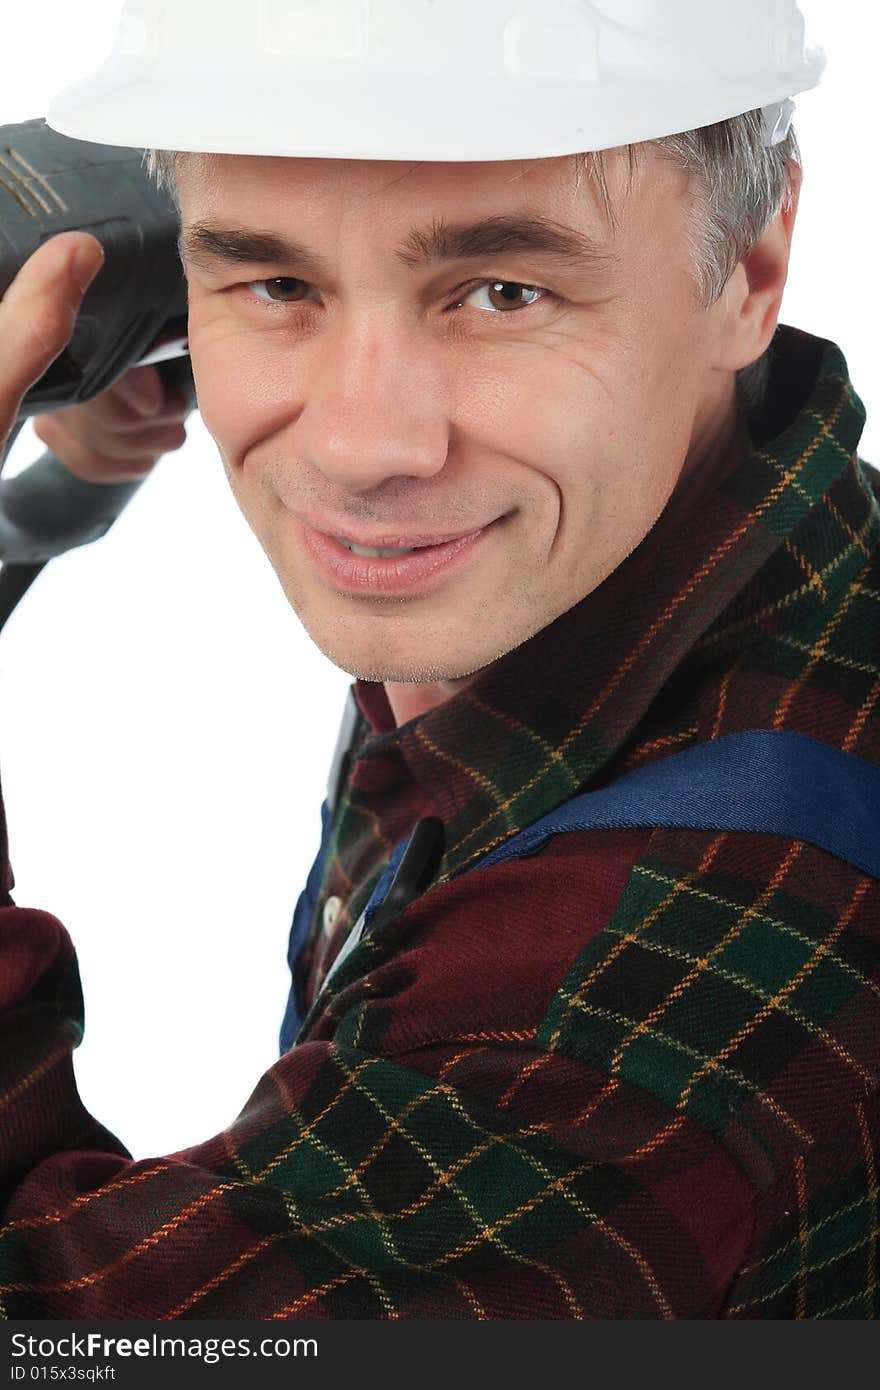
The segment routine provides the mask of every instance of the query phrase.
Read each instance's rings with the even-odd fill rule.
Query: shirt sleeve
[[[627,1095],[629,1140],[606,1118],[594,1133],[584,1115],[605,1081],[588,1067],[505,1041],[420,1049],[404,1063],[335,1039],[305,1040],[264,1074],[233,1125],[207,1142],[165,1157],[138,1161],[85,1110],[76,1090],[70,1054],[82,1036],[83,1006],[75,954],[67,931],[50,913],[15,907],[9,899],[0,910],[2,1057],[0,1072],[0,1170],[4,1206],[0,1231],[0,1303],[7,1318],[532,1318],[719,1317],[726,1287],[744,1255],[750,1230],[751,1195],[728,1159],[698,1132],[688,1130],[660,1155],[634,1161],[634,1150],[657,1102]]]
[[[372,1023],[338,996],[322,1022],[263,1074],[232,1125],[208,1141],[163,1157],[134,1161],[122,1143],[86,1111],[76,1090],[71,1056],[83,1033],[83,1004],[75,952],[63,924],[46,912],[16,907],[7,893],[0,909],[0,1314],[8,1318],[268,1318],[670,1319],[814,1316],[843,1302],[846,1316],[866,1316],[847,1296],[873,1287],[864,1266],[872,1248],[842,1220],[869,1222],[864,1165],[876,1150],[876,1094],[846,1129],[792,1167],[790,1178],[762,1196],[726,1147],[689,1113],[587,1057],[573,1017],[564,1052],[544,1045],[537,1030],[488,1017],[500,989],[471,986],[482,1026],[475,1029],[436,987],[437,958],[409,988],[432,990],[432,1036],[405,1037],[412,1024],[388,1021],[380,989],[401,976],[396,961],[353,993],[370,1001]],[[557,854],[491,869],[512,900],[549,901],[561,880],[564,845]],[[449,887],[465,914],[457,925],[451,905],[441,923],[446,954],[451,931],[475,940],[467,903],[479,883]],[[847,1247],[846,1289],[827,1288],[830,1252]],[[509,998],[534,1012],[533,993],[514,984]],[[476,971],[466,960],[453,993],[463,993]],[[428,1005],[417,997],[408,1017],[421,1027]]]

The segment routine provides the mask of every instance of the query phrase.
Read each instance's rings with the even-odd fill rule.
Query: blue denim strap
[[[623,776],[605,788],[581,794],[557,808],[478,861],[482,866],[535,853],[555,834],[572,830],[650,826],[759,832],[782,835],[809,843],[880,879],[880,767],[809,736],[786,731],[756,730],[728,735],[681,750]]]
[[[279,1039],[282,1054],[292,1046],[301,1026],[303,1016],[298,996],[296,970],[298,959],[305,945],[310,925],[314,917],[330,844],[333,818],[328,798],[321,805],[322,830],[320,847],[307,878],[306,885],[297,902],[290,931],[287,957],[291,975],[291,985]]]
[[[806,841],[880,880],[880,767],[809,736],[786,731],[754,730],[720,737],[671,754],[623,776],[606,787],[571,798],[472,864],[472,869],[535,854],[555,835],[569,831],[606,828],[661,827],[764,832]],[[397,845],[363,913],[363,931],[381,905],[406,846],[405,840]]]
[[[571,831],[606,828],[659,827],[743,831],[777,834],[810,843],[880,880],[880,767],[809,736],[785,731],[755,730],[725,736],[681,750],[625,775],[608,786],[570,799],[472,864],[473,869],[537,853],[554,835]],[[405,839],[396,846],[365,908],[332,966],[331,975],[360,940],[384,901],[409,842]]]

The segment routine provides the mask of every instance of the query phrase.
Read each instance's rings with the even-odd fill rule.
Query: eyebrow
[[[469,224],[452,224],[436,218],[429,228],[414,228],[395,252],[396,260],[413,271],[453,261],[483,259],[501,255],[534,255],[554,262],[567,269],[601,269],[619,259],[610,249],[582,232],[542,216],[494,215]],[[182,260],[207,268],[216,261],[234,264],[295,264],[306,276],[329,277],[329,265],[321,256],[306,247],[277,234],[238,228],[227,228],[200,221],[183,229],[178,244]]]

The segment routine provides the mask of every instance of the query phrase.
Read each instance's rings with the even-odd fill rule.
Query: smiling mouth
[[[301,522],[302,541],[322,577],[334,587],[349,595],[379,598],[400,595],[417,597],[436,589],[475,561],[488,537],[503,522],[502,517],[486,526],[449,540],[407,547],[385,545],[368,547],[343,537],[338,537]]]
[[[467,531],[433,537],[417,533],[405,538],[399,535],[388,534],[376,537],[372,542],[359,541],[337,532],[325,523],[318,524],[304,517],[300,519],[315,530],[362,558],[397,558],[417,551],[435,548],[464,540],[486,529],[498,519],[472,527]]]
[[[364,558],[395,558],[413,553],[417,549],[433,548],[430,546],[409,547],[401,548],[379,547],[370,547],[357,544],[342,537],[333,537],[333,539],[353,553]]]

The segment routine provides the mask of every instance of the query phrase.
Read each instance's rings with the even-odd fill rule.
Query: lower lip
[[[411,554],[394,558],[362,557],[356,555],[334,539],[301,522],[300,528],[304,545],[322,575],[337,587],[354,594],[380,596],[428,592],[464,568],[496,523],[462,538],[435,546],[418,549]]]

